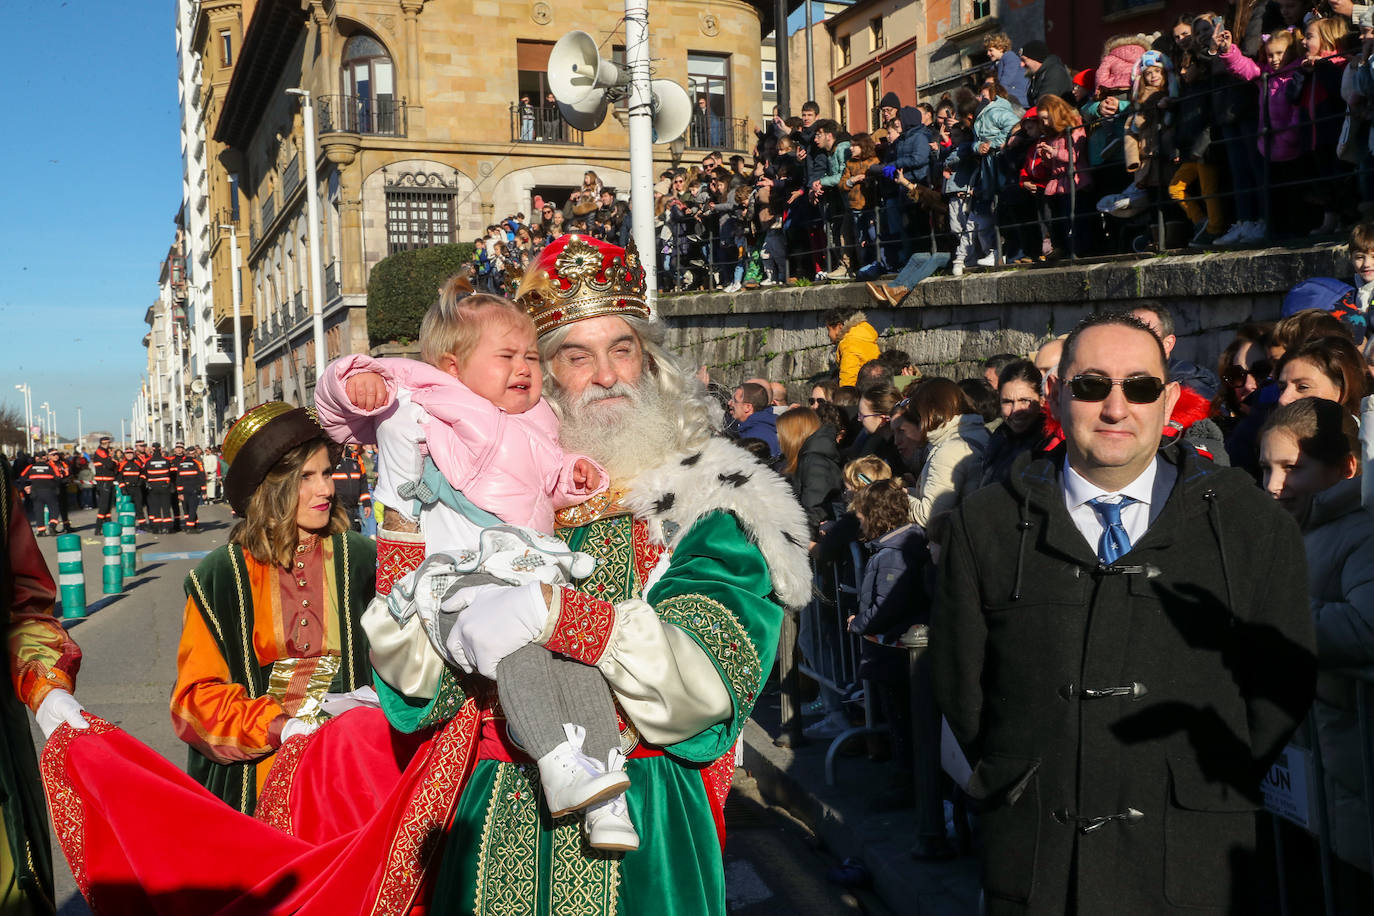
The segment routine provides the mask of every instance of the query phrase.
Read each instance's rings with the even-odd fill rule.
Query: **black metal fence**
[[[319,96],[316,101],[319,132],[323,134],[341,132],[369,135],[401,137],[406,136],[406,103],[390,97],[371,97],[347,95]]]
[[[565,121],[556,106],[537,106],[517,102],[510,105],[511,142],[551,143],[583,145],[583,132],[574,128]]]

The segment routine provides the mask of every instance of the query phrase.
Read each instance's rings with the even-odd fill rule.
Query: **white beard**
[[[580,396],[560,398],[563,410],[560,443],[567,452],[585,454],[605,467],[614,483],[626,484],[643,471],[657,466],[670,454],[680,449],[679,427],[673,414],[674,406],[665,402],[653,378],[646,373],[635,387],[621,382],[607,390],[591,385]],[[600,403],[611,397],[625,397],[622,401],[612,404]]]

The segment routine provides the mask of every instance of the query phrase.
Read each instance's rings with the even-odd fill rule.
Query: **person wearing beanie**
[[[1052,54],[1043,40],[1032,40],[1023,46],[1020,53],[1021,64],[1028,76],[1027,101],[1033,105],[1044,95],[1057,95],[1072,104],[1072,83],[1068,69],[1057,55]]]

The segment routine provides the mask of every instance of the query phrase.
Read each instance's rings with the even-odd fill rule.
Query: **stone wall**
[[[711,367],[712,379],[731,386],[753,375],[787,383],[794,399],[802,396],[807,380],[828,370],[835,352],[821,325],[821,314],[834,307],[862,308],[881,336],[880,346],[907,351],[925,373],[961,378],[974,375],[984,357],[1001,352],[1030,353],[1049,337],[1067,332],[1084,315],[1094,310],[1128,309],[1142,300],[1164,303],[1176,318],[1177,356],[1211,366],[1240,322],[1277,319],[1284,294],[1300,280],[1321,275],[1350,279],[1351,271],[1342,245],[1308,249],[1225,252],[967,274],[961,278],[934,277],[918,285],[896,306],[877,306],[862,283],[777,288],[724,294],[670,296],[659,300],[659,310],[670,329],[668,342],[690,362]]]

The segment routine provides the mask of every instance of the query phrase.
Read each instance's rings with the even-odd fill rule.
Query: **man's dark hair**
[[[861,392],[866,391],[871,385],[891,385],[895,374],[888,366],[884,364],[880,357],[863,364],[858,371],[856,378],[856,386]]]
[[[755,412],[763,412],[770,409],[772,402],[771,394],[767,388],[756,383],[745,382],[740,386],[741,398],[743,402],[751,405]]]
[[[808,100],[803,104],[801,109],[803,112],[810,111],[816,114],[819,114],[819,106],[817,102],[813,100]]]
[[[731,169],[733,170],[738,166],[743,166],[745,163],[745,158],[739,154],[731,156],[729,161]]]
[[[956,113],[960,118],[965,118],[974,114],[980,104],[977,97],[971,89],[960,85],[953,94],[953,102]]]
[[[1156,301],[1147,300],[1132,305],[1131,311],[1145,311],[1154,315],[1160,327],[1160,337],[1166,337],[1175,334],[1175,327],[1171,313],[1163,304]]]
[[[836,136],[840,131],[839,123],[832,119],[819,119],[814,125],[817,132],[825,132]]]
[[[752,437],[738,439],[737,445],[747,451],[765,465],[771,464],[771,451],[768,443],[761,439]]]
[[[1120,326],[1144,332],[1155,342],[1158,351],[1163,374],[1162,381],[1168,382],[1168,361],[1165,354],[1162,341],[1149,326],[1128,312],[1100,312],[1085,317],[1068,335],[1064,342],[1060,362],[1056,373],[1060,379],[1068,381],[1068,370],[1072,363],[1077,342],[1081,333],[1091,328],[1112,325]]]
[[[856,407],[859,400],[859,391],[857,387],[853,386],[843,386],[836,389],[831,402],[837,406],[843,408],[849,408]]]
[[[1012,363],[1024,359],[1014,354],[1002,353],[990,356],[984,360],[983,365],[984,370],[993,369],[999,376],[1004,368]]]
[[[1000,413],[1000,400],[997,391],[982,377],[961,379],[957,384],[966,397],[976,413],[981,415],[985,423],[994,420]]]
[[[881,351],[877,360],[888,368],[895,375],[912,366],[911,357],[906,352],[895,349]]]

